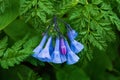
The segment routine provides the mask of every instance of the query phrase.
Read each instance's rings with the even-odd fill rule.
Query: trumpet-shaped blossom
[[[66,54],[66,48],[65,43],[63,38],[60,38],[60,50],[62,54]]]
[[[79,53],[84,47],[81,43],[75,40],[73,40],[72,39],[71,44],[70,46],[72,51],[76,53]]]
[[[36,57],[37,57],[37,56],[41,51],[42,50],[45,43],[47,39],[47,34],[45,34],[40,43],[33,51],[35,53],[31,56]]]
[[[52,42],[52,37],[50,37],[47,42],[45,48],[38,54],[37,58],[42,61],[49,62],[51,61],[50,51],[50,47],[52,46],[50,46]]]
[[[67,50],[67,56],[66,54],[67,58],[67,64],[73,64],[77,62],[79,61],[77,60],[81,59],[71,50],[67,41],[66,39],[65,42]]]
[[[76,53],[79,53],[84,47],[82,44],[74,39],[72,32],[69,32],[68,38],[69,37],[71,43],[70,46],[71,50]],[[73,32],[74,34],[74,31]],[[71,34],[70,35],[70,33],[71,33]],[[76,33],[76,35],[77,35],[77,34]]]
[[[71,38],[75,39],[77,37],[78,33],[74,30],[73,30],[69,24],[66,25],[67,29],[67,34],[69,38]]]
[[[52,62],[55,63],[61,63],[65,62],[61,60],[61,56],[62,57],[60,53],[59,47],[61,47],[59,45],[60,41],[59,43],[59,38],[56,38],[56,41],[55,48],[52,54]],[[66,58],[65,57],[65,59],[66,59]]]

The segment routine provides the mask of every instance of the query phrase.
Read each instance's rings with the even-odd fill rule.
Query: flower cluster
[[[65,63],[69,64],[73,64],[77,62],[78,62],[79,58],[80,59],[77,55],[77,53],[79,53],[84,47],[81,43],[75,40],[75,39],[77,36],[78,35],[76,31],[71,28],[70,25],[65,23],[65,26],[67,30],[67,35],[66,39],[61,33],[60,30],[57,25],[56,21],[56,17],[54,20],[54,27],[56,31],[57,33],[58,31],[58,36],[55,37],[55,45],[53,45],[53,40],[54,42],[53,36],[48,36],[48,33],[46,32],[43,37],[39,45],[33,50],[34,54],[32,56],[36,58],[41,61],[46,62],[50,62],[59,64],[67,62]],[[68,37],[68,41],[67,39]],[[68,42],[69,40],[69,44]]]

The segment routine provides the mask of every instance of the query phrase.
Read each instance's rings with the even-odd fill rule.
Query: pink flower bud
[[[60,41],[60,49],[61,53],[65,55],[67,51],[66,52],[66,48],[65,43],[63,38],[61,38]]]

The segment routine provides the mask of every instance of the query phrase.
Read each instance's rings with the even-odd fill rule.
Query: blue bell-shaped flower
[[[49,62],[51,62],[50,49],[52,41],[52,37],[49,37],[49,38],[44,49],[38,54],[37,58],[42,61]]]
[[[77,62],[79,61],[77,60],[81,59],[71,50],[67,41],[66,39],[65,42],[67,50],[67,56],[66,54],[67,60],[67,64],[73,64]]]
[[[32,56],[36,58],[39,53],[40,53],[43,48],[44,45],[46,41],[48,36],[46,35],[48,34],[45,34],[40,43],[33,51],[34,53]]]
[[[61,58],[61,56],[59,46],[60,41],[59,38],[56,38],[56,41],[55,48],[51,56],[52,56],[52,62],[55,63],[62,63]]]
[[[74,30],[73,30],[69,24],[66,25],[67,29],[67,34],[69,38],[71,38],[75,39],[77,37],[78,33]]]
[[[71,42],[70,46],[71,50],[75,53],[79,53],[84,47],[81,43],[75,40],[71,40]]]
[[[73,38],[74,40],[77,36],[78,34],[75,30],[71,29],[73,30],[68,30],[67,34],[69,38]]]

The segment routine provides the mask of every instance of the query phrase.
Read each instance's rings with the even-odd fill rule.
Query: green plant
[[[1,72],[0,74],[1,80],[6,80],[6,78],[10,78],[10,80],[66,80],[119,80],[120,78],[120,56],[119,52],[120,44],[120,36],[119,38],[120,32],[120,0],[0,0],[0,63],[1,67],[0,68]],[[46,29],[52,19],[54,15],[62,19],[71,25],[71,27],[77,31],[78,35],[77,40],[83,43],[84,45],[84,50],[80,53],[79,54],[80,58],[81,58],[77,64],[73,65],[68,66],[70,65],[63,64],[59,65],[50,63],[44,63],[35,59],[30,55],[33,54],[33,50],[39,43],[42,37],[42,34]],[[64,30],[63,25],[59,25],[63,32]],[[24,73],[26,74],[21,74]]]

